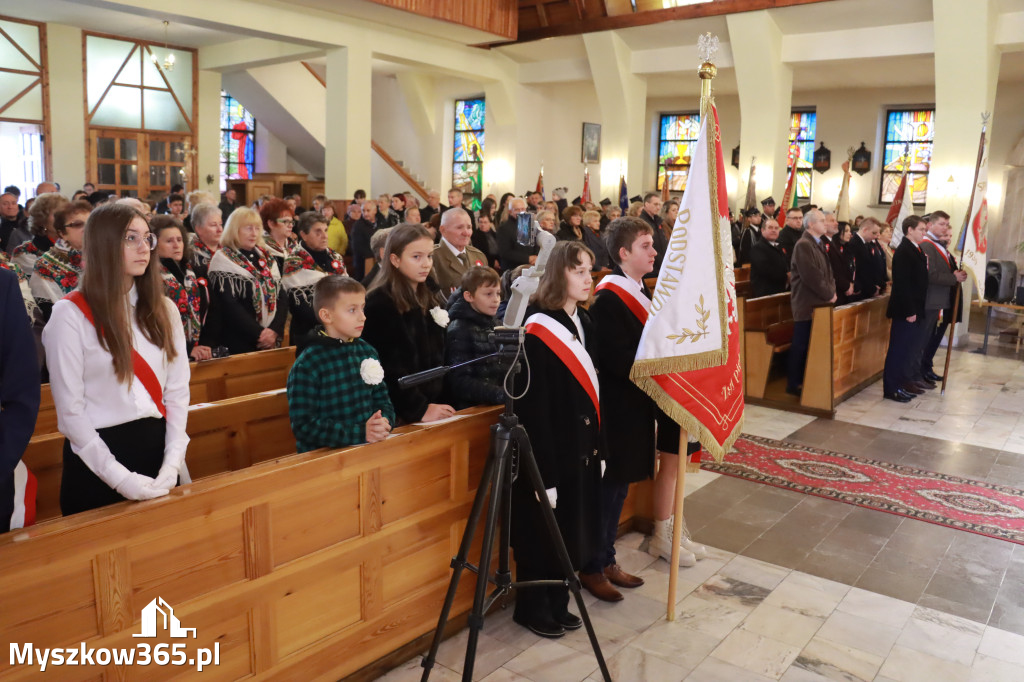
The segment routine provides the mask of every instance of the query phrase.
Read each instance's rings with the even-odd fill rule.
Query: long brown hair
[[[394,254],[400,258],[407,246],[416,241],[425,239],[433,243],[433,238],[429,230],[421,225],[404,223],[393,227],[388,236],[384,251],[384,256],[380,264],[381,268],[370,287],[371,291],[383,287],[394,301],[399,313],[403,314],[414,308],[419,308],[426,311],[442,302],[432,286],[430,276],[426,282],[410,286],[411,282],[391,263],[390,255]]]
[[[541,278],[536,292],[531,298],[530,302],[538,307],[549,310],[559,310],[565,305],[568,294],[568,282],[566,274],[568,270],[575,268],[583,263],[582,258],[584,254],[589,255],[592,265],[595,257],[593,251],[580,241],[569,240],[556,243],[550,255]]]
[[[135,218],[145,219],[142,213],[128,205],[115,203],[98,207],[90,215],[86,224],[84,238],[87,265],[82,279],[81,290],[92,312],[100,343],[112,356],[115,374],[120,382],[130,385],[133,377],[132,352],[132,332],[124,288],[125,267],[124,262],[124,238],[131,223]],[[145,272],[134,278],[138,298],[135,309],[136,322],[145,337],[164,351],[169,362],[177,355],[173,340],[173,328],[164,297],[164,289],[159,272],[159,259],[152,253]]]

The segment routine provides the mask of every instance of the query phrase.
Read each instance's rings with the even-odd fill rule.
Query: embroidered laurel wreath
[[[384,371],[382,365],[377,359],[372,358],[368,358],[363,360],[360,366],[360,375],[364,382],[369,385],[376,385],[381,383],[384,378]]]

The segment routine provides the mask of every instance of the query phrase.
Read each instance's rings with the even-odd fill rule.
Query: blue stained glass
[[[926,200],[927,194],[928,173],[934,139],[935,113],[933,109],[919,110],[891,110],[887,112],[886,123],[886,137],[883,155],[883,170],[879,193],[879,203],[887,203],[892,201],[906,162],[904,155],[909,154],[910,179],[914,187],[914,202],[920,204]]]
[[[700,123],[698,114],[687,115],[683,114],[669,114],[661,116],[661,140],[694,140],[698,137]]]
[[[462,131],[471,130],[480,131],[484,130],[485,116],[485,99],[473,99],[471,100],[457,100],[455,114],[455,131]]]
[[[486,105],[485,98],[455,100],[453,159],[453,186],[462,190],[465,204],[474,210],[480,207],[483,183],[482,172],[484,158]]]

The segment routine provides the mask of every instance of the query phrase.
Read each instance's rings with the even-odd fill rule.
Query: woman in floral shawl
[[[28,226],[33,238],[14,248],[11,254],[12,260],[26,273],[32,273],[36,259],[51,248],[56,242],[59,236],[54,226],[54,217],[56,212],[66,207],[69,202],[65,197],[57,193],[45,193],[36,197],[28,211]]]
[[[199,203],[191,210],[190,221],[195,234],[189,234],[190,240],[189,258],[191,267],[198,278],[208,279],[208,267],[213,255],[220,247],[220,242],[223,231],[223,223],[222,214],[218,206],[210,203]]]
[[[30,320],[34,318],[37,308],[29,287],[29,281],[23,270],[16,264],[9,260],[8,256],[4,252],[0,251],[0,269],[4,269],[12,272],[17,276],[23,300]]]
[[[342,256],[328,247],[328,229],[327,220],[323,214],[310,211],[302,214],[297,224],[298,242],[285,260],[282,284],[287,294],[291,314],[290,337],[291,343],[297,345],[319,323],[312,306],[313,292],[316,282],[328,274],[346,274]]]
[[[283,272],[285,259],[297,242],[293,230],[295,222],[295,214],[290,204],[284,200],[274,197],[263,203],[259,210],[263,225],[265,248],[277,263],[279,270]]]
[[[77,287],[83,270],[83,259],[82,254],[85,224],[92,209],[90,202],[80,201],[68,204],[53,214],[52,225],[58,237],[54,245],[36,259],[29,282],[31,291],[42,317],[43,323],[48,322],[53,305]]]
[[[213,324],[206,324],[209,307],[209,292],[206,278],[197,277],[190,264],[191,253],[186,237],[186,231],[182,222],[170,215],[156,215],[150,221],[151,232],[157,237],[157,253],[161,263],[160,271],[166,294],[175,305],[180,315],[185,334],[186,346],[191,358],[197,361],[211,359],[214,335]]]
[[[263,224],[259,214],[254,209],[238,208],[230,215],[221,238],[221,247],[214,255],[209,264],[209,284],[211,295],[211,314],[219,317],[220,345],[226,346],[232,355],[277,347],[283,334],[287,311],[287,299],[280,285],[280,271],[275,260],[268,252],[262,236]]]

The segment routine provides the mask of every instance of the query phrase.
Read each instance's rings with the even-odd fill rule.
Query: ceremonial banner
[[[905,167],[898,187],[886,218],[886,222],[893,227],[893,233],[890,242],[890,247],[895,250],[904,237],[902,226],[903,221],[912,214],[912,189],[907,177],[908,162]]]
[[[720,462],[740,433],[744,405],[739,335],[727,193],[717,111],[709,102],[706,110],[712,114],[703,116],[686,187],[653,296],[650,310],[631,373],[631,379]]]
[[[984,287],[987,259],[987,172],[988,152],[984,126],[979,147],[979,159],[975,173],[975,181],[971,200],[968,209],[971,213],[968,222],[961,231],[956,248],[962,255],[962,267],[972,275],[980,298],[984,299]]]
[[[624,175],[620,175],[619,198],[619,205],[624,215],[629,207],[628,191],[626,181]]]
[[[756,157],[753,157],[751,163],[746,191],[745,201],[743,209],[757,209],[755,181]]]
[[[850,223],[850,198],[849,194],[850,172],[850,161],[849,159],[841,165],[844,172],[844,174],[835,210],[836,220],[841,223],[843,222]]]
[[[784,193],[782,201],[776,213],[776,218],[781,224],[785,216],[786,211],[792,208],[797,208],[796,185],[797,181],[799,154],[799,145],[791,145],[789,152],[789,163],[791,168],[790,173]]]
[[[542,199],[546,199],[544,192],[543,171],[543,165],[539,173],[535,191],[541,194]]]
[[[583,189],[581,195],[581,203],[591,202],[591,196],[589,174],[589,169],[585,168]]]

